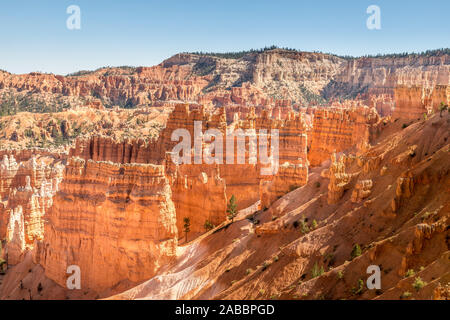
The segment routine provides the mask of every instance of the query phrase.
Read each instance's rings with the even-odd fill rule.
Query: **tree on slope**
[[[190,231],[190,219],[187,217],[186,216],[183,220],[184,224],[185,241],[187,244],[188,238],[188,234]]]
[[[235,218],[237,214],[237,208],[236,199],[234,195],[232,195],[232,196],[230,199],[228,204],[227,205],[227,209],[228,217],[232,222],[233,224]]]
[[[447,105],[443,102],[441,102],[439,108],[440,113],[440,117],[442,117],[442,113],[446,110],[448,109],[448,105]]]

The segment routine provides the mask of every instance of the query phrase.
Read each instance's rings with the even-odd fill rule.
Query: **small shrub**
[[[205,231],[209,231],[213,229],[214,229],[215,226],[208,220],[206,220],[204,224]]]
[[[317,263],[318,262],[316,262],[313,267],[311,271],[311,274],[312,278],[315,278],[322,275],[324,273],[324,269],[323,266],[319,267]]]
[[[352,293],[356,295],[358,295],[362,294],[364,286],[364,283],[362,279],[358,279],[357,283],[357,287],[356,288],[352,288]]]
[[[312,229],[316,229],[318,226],[318,224],[316,220],[314,219],[312,222]]]
[[[362,253],[362,252],[361,248],[359,244],[355,244],[352,249],[351,254],[351,258],[352,260],[357,257],[361,255]]]
[[[270,263],[266,261],[264,261],[262,265],[262,271],[265,271],[270,265]]]
[[[29,138],[33,137],[33,132],[31,128],[27,128],[24,132],[24,135]]]
[[[316,182],[315,184],[316,188],[320,188],[321,185],[320,182]]]
[[[400,298],[402,299],[406,299],[411,297],[412,295],[412,293],[408,291],[407,291],[403,292],[403,293]]]
[[[407,278],[415,275],[415,271],[413,269],[409,269],[405,274],[405,278]]]
[[[300,222],[300,229],[303,234],[307,234],[310,230],[306,222],[307,220],[303,217],[301,221]]]
[[[234,285],[237,281],[238,280],[233,280],[232,282],[231,280],[231,285]]]
[[[246,275],[248,275],[252,273],[254,271],[250,268],[246,270]]]
[[[279,258],[276,254],[276,256],[274,256],[273,261],[276,262],[280,259]]]
[[[344,275],[344,273],[341,269],[339,272],[338,270],[337,277],[339,280],[343,279]]]
[[[408,124],[404,123],[402,126],[402,129],[404,129],[408,127]]]
[[[417,291],[418,291],[424,287],[427,283],[420,278],[421,277],[416,277],[414,283],[413,281],[413,286],[416,290]]]

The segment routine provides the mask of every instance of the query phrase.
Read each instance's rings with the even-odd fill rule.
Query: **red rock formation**
[[[282,299],[415,299],[446,298],[449,264],[448,239],[448,226],[450,207],[449,117],[446,113],[443,118],[434,115],[426,121],[412,124],[405,130],[388,131],[397,127],[394,123],[386,124],[389,128],[369,146],[364,147],[358,156],[344,157],[332,162],[330,170],[323,172],[333,179],[331,188],[317,187],[317,182],[325,182],[318,174],[320,168],[314,169],[306,185],[284,196],[262,212],[249,211],[253,215],[242,214],[242,219],[196,240],[185,249],[174,263],[157,276],[113,298],[122,299],[265,299],[276,297]],[[366,269],[372,265],[381,266],[382,290],[370,290],[363,286],[358,292],[358,286],[370,276]],[[356,192],[371,190],[371,194],[355,203],[348,192],[342,195],[337,188],[341,183],[347,183],[350,176],[356,178]],[[386,168],[383,176],[376,170],[363,171],[358,159],[380,159],[379,168]],[[395,159],[409,150],[410,145],[416,145],[416,155],[405,162],[398,163]],[[395,215],[390,210],[391,199],[398,199]],[[356,243],[360,245],[361,253],[358,257],[351,254]],[[420,289],[415,288],[414,283],[419,276],[424,282]],[[347,186],[349,191],[354,191],[352,180]],[[326,201],[327,196],[335,201],[330,206]]]
[[[147,104],[157,100],[194,100],[208,82],[201,77],[194,77],[189,80],[184,80],[191,70],[183,66],[174,65],[170,67],[157,66],[148,68],[142,67],[127,71],[118,69],[102,69],[86,75],[64,77],[48,74],[32,73],[25,75],[0,74],[0,88],[13,88],[19,91],[29,91],[33,93],[48,93],[69,96],[78,96],[85,97],[92,96],[101,97],[113,104],[119,104],[124,105],[128,104],[137,105]]]
[[[328,98],[342,95],[345,92],[344,96],[352,96],[371,89],[380,90],[388,93],[398,86],[417,86],[432,87],[438,85],[448,85],[450,78],[450,56],[446,54],[433,56],[421,55],[423,56],[411,55],[403,57],[383,57],[377,58],[365,57],[348,60],[340,71],[333,79],[324,90],[324,95]]]
[[[308,158],[311,165],[315,166],[319,165],[324,161],[329,158],[333,151],[340,152],[348,149],[357,147],[370,141],[373,133],[379,120],[379,116],[375,110],[367,107],[356,107],[354,108],[320,108],[315,111],[314,116],[311,142],[311,146],[308,154]]]
[[[205,232],[204,226],[207,221],[216,226],[226,220],[227,188],[225,180],[221,177],[218,165],[184,165],[176,166],[168,158],[168,167],[167,171],[172,191],[172,200],[174,203],[176,212],[178,233],[180,237],[183,237],[184,218],[189,218],[191,225],[190,229],[193,235],[187,240],[191,240],[195,235]]]
[[[260,205],[261,209],[265,209],[285,194],[293,190],[306,184],[308,180],[308,167],[305,163],[301,164],[293,164],[286,162],[281,165],[277,174],[269,179],[262,179],[260,183]]]
[[[412,87],[400,86],[394,89],[395,103],[395,108],[393,118],[396,118],[408,120],[412,120],[423,119],[424,114],[428,114],[432,112],[437,112],[440,104],[442,102],[449,104],[450,100],[450,86],[441,85],[430,88],[416,86]]]
[[[288,163],[295,170],[284,170],[276,180],[273,194],[268,197],[272,200],[289,191],[290,186],[302,186],[307,180],[306,146],[307,142],[306,127],[303,115],[288,114],[286,120],[269,118],[269,112],[262,112],[261,116],[257,116],[254,108],[237,118],[229,127],[225,115],[225,109],[219,109],[218,113],[211,114],[206,112],[204,107],[195,105],[180,104],[176,105],[158,139],[147,144],[142,140],[128,140],[121,142],[116,142],[104,137],[96,137],[77,141],[75,147],[71,149],[70,155],[98,161],[112,161],[118,163],[157,163],[162,164],[161,159],[167,158],[166,167],[170,178],[174,202],[177,210],[177,219],[180,235],[184,217],[191,217],[192,231],[201,232],[206,219],[218,225],[225,219],[226,199],[234,195],[238,198],[238,209],[250,206],[260,199],[259,187],[261,179],[270,180],[270,177],[261,177],[261,166],[249,163],[249,141],[245,141],[246,147],[245,164],[237,164],[237,154],[235,153],[234,164],[228,164],[225,158],[226,144],[226,128],[243,129],[254,129],[258,134],[263,128],[270,134],[271,130],[279,130],[279,164]],[[192,155],[194,152],[194,121],[201,121],[203,134],[207,128],[216,128],[224,135],[222,163],[217,165],[199,164],[187,164],[175,167],[171,160],[171,156],[166,156],[178,142],[170,140],[172,133],[178,129],[186,129],[192,137],[191,141]],[[207,188],[212,188],[208,193],[209,197],[204,197]],[[202,203],[203,211],[198,207]],[[204,143],[201,148],[206,148]]]
[[[373,184],[372,180],[368,179],[369,180],[360,180],[356,183],[355,188],[352,193],[351,200],[352,202],[356,203],[366,198],[371,194],[371,190],[373,186]]]
[[[47,211],[52,205],[52,198],[57,191],[62,174],[62,166],[57,163],[50,167],[46,163],[49,159],[38,155],[34,155],[28,160],[17,163],[13,155],[8,156],[4,155],[3,161],[0,164],[0,184],[2,191],[0,195],[3,201],[0,211],[0,237],[7,239],[8,264],[15,264],[19,263],[25,250],[33,248],[34,242],[43,239],[44,231],[43,218]]]
[[[177,243],[177,233],[175,211],[168,179],[165,176],[164,167],[150,164],[117,164],[109,162],[87,161],[77,158],[70,158],[66,167],[60,190],[53,200],[54,204],[46,217],[45,236],[37,260],[45,269],[46,275],[62,286],[66,286],[67,270],[68,265],[78,265],[81,270],[81,284],[83,288],[99,291],[112,287],[122,281],[138,282],[153,276],[161,266],[169,262],[175,254]]]
[[[352,179],[352,175],[347,173],[346,174],[345,165],[346,158],[347,157],[343,156],[338,160],[335,153],[333,153],[331,159],[331,163],[330,167],[327,171],[323,173],[323,176],[328,177],[330,180],[328,186],[328,204],[334,204],[338,202],[342,197],[346,189],[348,189]]]

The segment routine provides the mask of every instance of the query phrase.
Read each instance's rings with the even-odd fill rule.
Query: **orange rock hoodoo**
[[[377,126],[380,118],[375,109],[366,107],[354,107],[349,109],[342,109],[336,108],[332,109],[326,108],[317,109],[314,114],[314,118],[313,125],[310,151],[308,157],[311,165],[316,166],[329,158],[333,151],[340,152],[347,149],[359,146],[370,141],[372,137],[377,131]]]
[[[8,255],[8,263],[15,264],[21,261],[22,255],[27,248],[31,248],[36,240],[42,240],[44,236],[44,216],[53,204],[52,198],[58,190],[62,175],[63,166],[58,163],[50,168],[45,162],[47,158],[37,159],[33,156],[28,160],[17,163],[13,155],[5,155],[0,163],[0,199],[4,203],[0,207],[0,239],[7,239],[6,251]]]
[[[150,164],[125,164],[88,160],[73,157],[68,160],[60,190],[54,198],[54,204],[47,215],[45,227],[45,238],[39,249],[36,259],[45,269],[46,275],[64,287],[67,276],[66,272],[69,265],[78,265],[82,271],[81,283],[83,287],[98,290],[110,288],[123,280],[137,282],[152,276],[175,255],[177,240],[176,216],[169,181],[165,176],[164,167]]]

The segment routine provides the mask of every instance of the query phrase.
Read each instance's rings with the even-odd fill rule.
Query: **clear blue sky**
[[[176,53],[186,51],[236,51],[273,45],[309,51],[316,50],[344,55],[357,55],[411,51],[420,51],[450,46],[450,0],[344,0],[340,1],[300,0],[285,1],[249,0],[184,0],[146,1],[130,0],[126,1],[110,0],[15,0],[0,2],[0,68],[15,73],[39,71],[63,74],[84,69],[95,69],[102,66],[139,65],[154,65]],[[381,8],[381,30],[367,30],[366,25],[366,8],[373,3]],[[73,3],[81,8],[81,30],[70,30],[66,29],[67,7]]]

